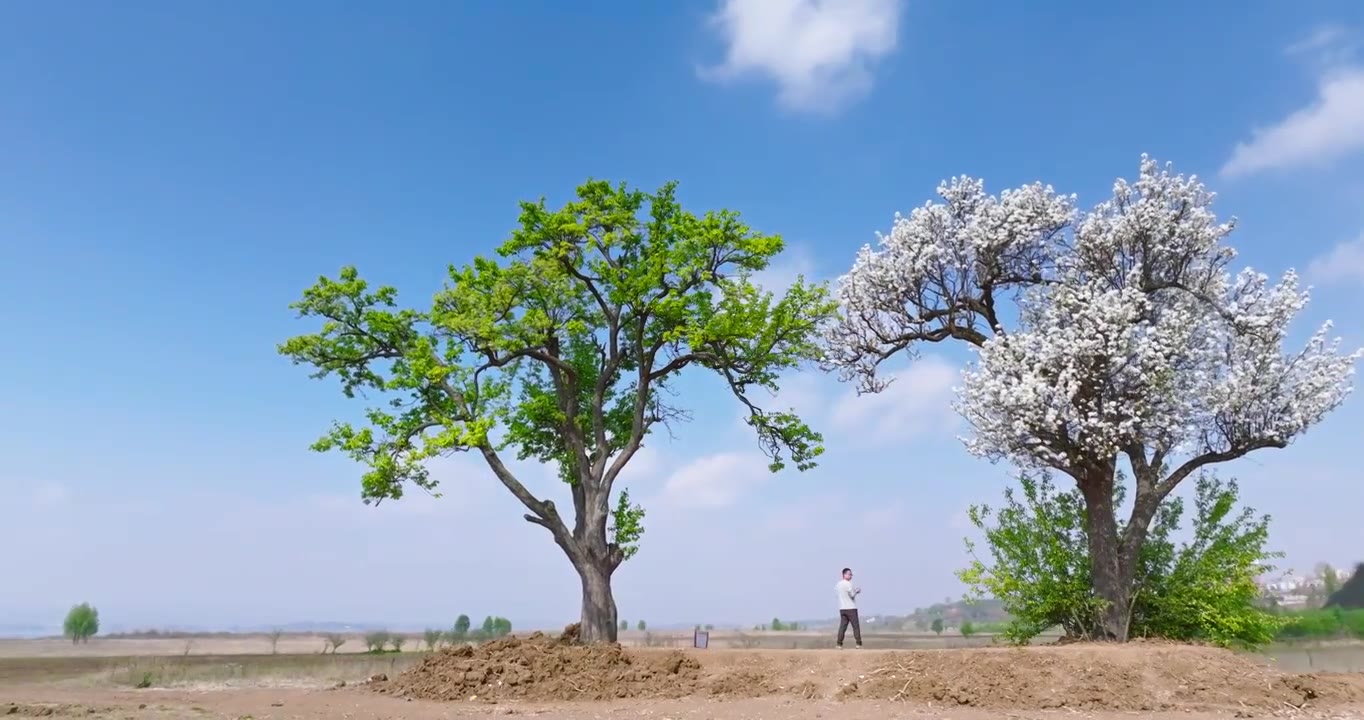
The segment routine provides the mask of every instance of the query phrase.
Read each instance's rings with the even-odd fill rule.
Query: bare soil
[[[266,720],[274,718],[456,718],[492,715],[540,715],[571,720],[621,717],[743,719],[870,720],[891,717],[934,717],[964,720],[989,718],[1118,717],[1218,718],[1239,717],[1364,718],[1364,674],[1285,674],[1255,659],[1215,649],[1148,643],[1000,649],[894,651],[848,650],[787,651],[630,649],[576,645],[568,639],[537,635],[433,653],[402,672],[378,675],[369,682],[299,684],[280,680],[274,687],[189,683],[133,691],[65,681],[0,681],[0,715],[132,720],[192,717]]]
[[[787,695],[810,699],[857,699],[1015,710],[1067,709],[1115,711],[1219,710],[1264,710],[1364,703],[1364,675],[1283,674],[1254,659],[1213,648],[1147,643],[949,651],[741,653],[625,650],[618,646],[575,645],[571,632],[555,639],[541,634],[436,653],[394,678],[378,677],[368,685],[379,693],[424,700],[497,702],[507,700],[576,701],[694,697],[753,698]]]

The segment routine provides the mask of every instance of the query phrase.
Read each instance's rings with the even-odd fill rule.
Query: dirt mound
[[[1284,675],[1253,659],[1213,648],[1157,644],[1133,644],[1124,646],[1087,645],[1035,648],[904,652],[871,658],[871,668],[837,691],[837,698],[898,699],[908,702],[972,706],[985,708],[1149,711],[1194,709],[1281,710],[1285,708],[1364,701],[1364,678],[1344,675]]]
[[[437,652],[396,678],[375,678],[370,687],[397,696],[437,700],[517,700],[550,701],[706,697],[732,699],[778,696],[905,701],[912,705],[966,706],[996,710],[1049,710],[1152,712],[1175,710],[1230,710],[1253,715],[1293,708],[1337,706],[1364,702],[1364,674],[1286,675],[1253,658],[1214,648],[1159,643],[876,652],[726,651],[696,653],[652,650],[626,651],[617,645],[582,645],[571,628],[555,639],[541,634]]]
[[[437,652],[395,678],[372,681],[374,690],[394,695],[435,700],[496,700],[500,699],[553,700],[599,700],[633,698],[684,697],[700,690],[701,666],[697,661],[678,652],[629,655],[618,645],[581,645],[576,642],[576,626],[571,626],[557,639],[538,633],[525,638],[506,638],[475,647],[465,646]]]

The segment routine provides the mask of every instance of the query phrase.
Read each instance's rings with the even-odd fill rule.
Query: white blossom
[[[1177,455],[1213,462],[1233,459],[1261,447],[1283,447],[1339,405],[1350,392],[1359,352],[1344,353],[1324,324],[1298,352],[1284,352],[1289,326],[1309,300],[1290,271],[1276,284],[1249,269],[1234,276],[1227,270],[1236,253],[1224,242],[1236,223],[1218,221],[1211,208],[1215,198],[1196,177],[1177,175],[1144,155],[1136,182],[1116,181],[1111,197],[1087,212],[1076,211],[1073,199],[1037,183],[990,197],[979,179],[956,178],[938,188],[942,200],[899,216],[876,248],[862,247],[850,272],[838,282],[841,318],[827,330],[828,364],[867,392],[885,387],[877,369],[882,360],[926,342],[961,339],[978,350],[977,362],[966,371],[956,407],[975,429],[967,448],[980,456],[1065,469],[1121,453],[1156,466]]]

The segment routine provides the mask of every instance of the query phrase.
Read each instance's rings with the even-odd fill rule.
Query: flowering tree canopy
[[[881,361],[926,342],[961,340],[978,348],[978,361],[965,375],[957,409],[975,429],[967,447],[978,456],[1058,469],[1074,477],[1090,505],[1089,541],[1096,565],[1094,575],[1101,594],[1119,605],[1127,601],[1120,588],[1102,588],[1105,583],[1123,585],[1158,506],[1180,481],[1204,465],[1234,460],[1260,448],[1282,448],[1341,403],[1350,391],[1358,353],[1343,353],[1324,324],[1298,352],[1283,351],[1290,323],[1308,301],[1292,271],[1274,285],[1261,273],[1228,271],[1236,252],[1224,243],[1236,223],[1218,221],[1211,208],[1215,197],[1196,177],[1179,175],[1144,155],[1136,182],[1116,181],[1112,197],[1083,213],[1073,199],[1039,183],[989,196],[980,180],[957,177],[939,187],[941,199],[897,218],[876,249],[864,247],[837,289],[842,315],[828,330],[827,363],[865,391],[877,392],[888,382],[877,374]],[[1119,539],[1111,505],[1114,470],[1120,457],[1131,463],[1136,489],[1132,516]],[[1123,639],[1127,628],[1115,615],[1109,634]]]

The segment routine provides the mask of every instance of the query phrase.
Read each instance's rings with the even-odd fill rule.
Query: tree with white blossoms
[[[956,408],[975,430],[966,447],[977,456],[1062,472],[1074,479],[1086,503],[1086,532],[1095,592],[1106,604],[1094,636],[1122,641],[1127,638],[1136,561],[1158,507],[1181,482],[1204,466],[1231,461],[1263,448],[1283,448],[1341,403],[1351,390],[1357,353],[1344,354],[1325,323],[1297,353],[1283,351],[1290,323],[1308,301],[1291,270],[1276,285],[1253,271],[1228,272],[1236,252],[1224,243],[1236,222],[1219,222],[1211,209],[1215,197],[1196,177],[1179,175],[1143,155],[1137,181],[1117,180],[1111,197],[1087,212],[1077,211],[1074,199],[1039,183],[989,196],[978,179],[956,177],[938,188],[942,200],[899,215],[876,249],[865,245],[838,288],[841,317],[827,329],[827,365],[864,392],[879,392],[889,381],[878,372],[884,359],[952,339],[976,348],[978,360],[965,373]],[[1135,490],[1130,516],[1121,523],[1113,503],[1115,475],[1121,462],[1131,469]]]

